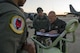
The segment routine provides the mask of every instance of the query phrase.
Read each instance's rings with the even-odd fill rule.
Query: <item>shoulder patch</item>
[[[11,18],[10,27],[14,32],[18,34],[22,34],[24,32],[24,28],[25,24],[23,18],[19,16],[14,16]]]

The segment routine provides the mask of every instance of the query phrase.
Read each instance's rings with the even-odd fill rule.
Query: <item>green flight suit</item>
[[[26,23],[24,18],[26,17],[24,15],[19,8],[14,5],[10,4],[11,3],[7,3],[3,2],[5,3],[0,3],[0,53],[17,53],[17,50],[21,49],[21,47],[24,42],[26,38],[26,31],[27,33],[26,27]],[[19,20],[20,19],[22,20]]]
[[[41,17],[38,15],[34,18],[33,22],[33,26],[35,29],[35,31],[38,31],[42,29],[46,29],[44,30],[47,31],[49,27],[48,24],[49,26],[49,21],[47,17],[46,15],[45,17],[45,15]]]
[[[33,26],[35,30],[35,36],[37,31],[39,32],[41,29],[45,29],[45,32],[47,32],[49,27],[49,21],[47,17],[48,16],[43,15],[45,16],[41,16],[37,15],[36,16],[33,21]],[[46,38],[44,37],[40,36],[42,37],[38,36],[37,37],[36,39],[41,42],[41,38],[44,38],[42,40]],[[35,43],[36,53],[37,51],[37,47]]]

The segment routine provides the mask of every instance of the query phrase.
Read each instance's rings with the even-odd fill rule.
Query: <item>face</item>
[[[37,14],[40,16],[43,16],[43,11],[41,11]]]
[[[54,22],[56,20],[56,16],[55,13],[49,13],[48,16],[50,22]]]
[[[20,5],[18,6],[23,6],[26,1],[27,0],[19,0],[18,4]]]

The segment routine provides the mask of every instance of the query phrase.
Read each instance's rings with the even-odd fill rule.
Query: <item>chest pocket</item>
[[[56,24],[52,24],[51,27],[51,29],[56,30],[60,29],[58,28],[60,27]]]

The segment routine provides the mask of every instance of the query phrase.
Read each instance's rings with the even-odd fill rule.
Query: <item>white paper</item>
[[[36,32],[36,35],[43,36],[47,36],[52,37],[59,36],[59,34],[52,34],[40,32]]]

